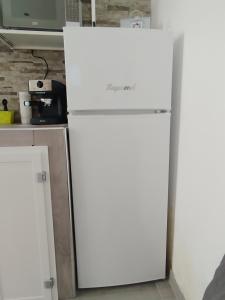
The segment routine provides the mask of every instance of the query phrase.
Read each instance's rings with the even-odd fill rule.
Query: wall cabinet
[[[3,300],[11,299],[42,300],[57,300],[57,288],[53,228],[48,158],[48,151],[47,147],[0,147],[0,183],[1,188],[0,215],[1,224],[0,229],[0,293]],[[41,178],[43,174],[46,178]]]
[[[30,151],[38,146],[42,146],[47,147],[49,159],[49,176],[52,213],[54,237],[54,241],[56,268],[56,274],[59,299],[66,299],[75,297],[75,278],[74,255],[71,209],[70,204],[70,190],[68,176],[68,160],[67,149],[66,128],[62,127],[32,127],[24,129],[21,127],[0,129],[0,150],[6,147],[17,147],[29,146]],[[18,172],[18,168],[14,166],[14,172],[15,172],[13,181],[16,180],[15,176],[19,178],[17,182],[23,181],[23,176]],[[24,181],[23,186],[14,193],[20,198],[24,198],[22,192],[26,183]],[[12,189],[14,185],[12,181],[13,180],[5,179]],[[1,170],[1,172],[1,178],[5,176]],[[2,202],[2,197],[0,196],[0,202]],[[2,188],[2,182],[0,185]]]

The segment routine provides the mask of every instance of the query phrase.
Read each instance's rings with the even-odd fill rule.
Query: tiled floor
[[[168,281],[161,281],[153,283],[147,283],[138,285],[122,287],[107,288],[101,289],[83,290],[78,292],[76,300],[134,300],[176,300],[176,299],[169,285]]]

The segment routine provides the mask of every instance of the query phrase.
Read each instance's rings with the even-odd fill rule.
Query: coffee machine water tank
[[[65,85],[57,81],[53,80],[29,80],[29,92],[31,96],[32,115],[31,124],[36,125],[61,124],[67,123],[67,108],[66,89]]]

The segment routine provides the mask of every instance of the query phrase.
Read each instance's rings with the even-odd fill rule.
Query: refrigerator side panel
[[[78,288],[85,288],[111,286],[143,282],[165,278],[167,219],[169,143],[170,114],[155,114],[151,115],[109,115],[69,116],[69,126],[74,205],[78,282]]]
[[[172,39],[168,33],[161,31],[144,29],[140,30],[121,28],[75,28],[69,27],[64,29],[65,59],[66,57],[66,72],[68,103],[69,110],[93,110],[124,109],[163,109],[170,110],[171,106],[172,55]]]

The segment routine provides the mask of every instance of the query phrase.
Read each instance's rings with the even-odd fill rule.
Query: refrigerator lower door
[[[71,154],[73,189],[78,280],[78,288],[101,287],[136,283],[165,278],[166,248],[167,220],[168,183],[169,151],[170,114],[120,115],[92,115],[70,116],[69,121],[70,146]]]

